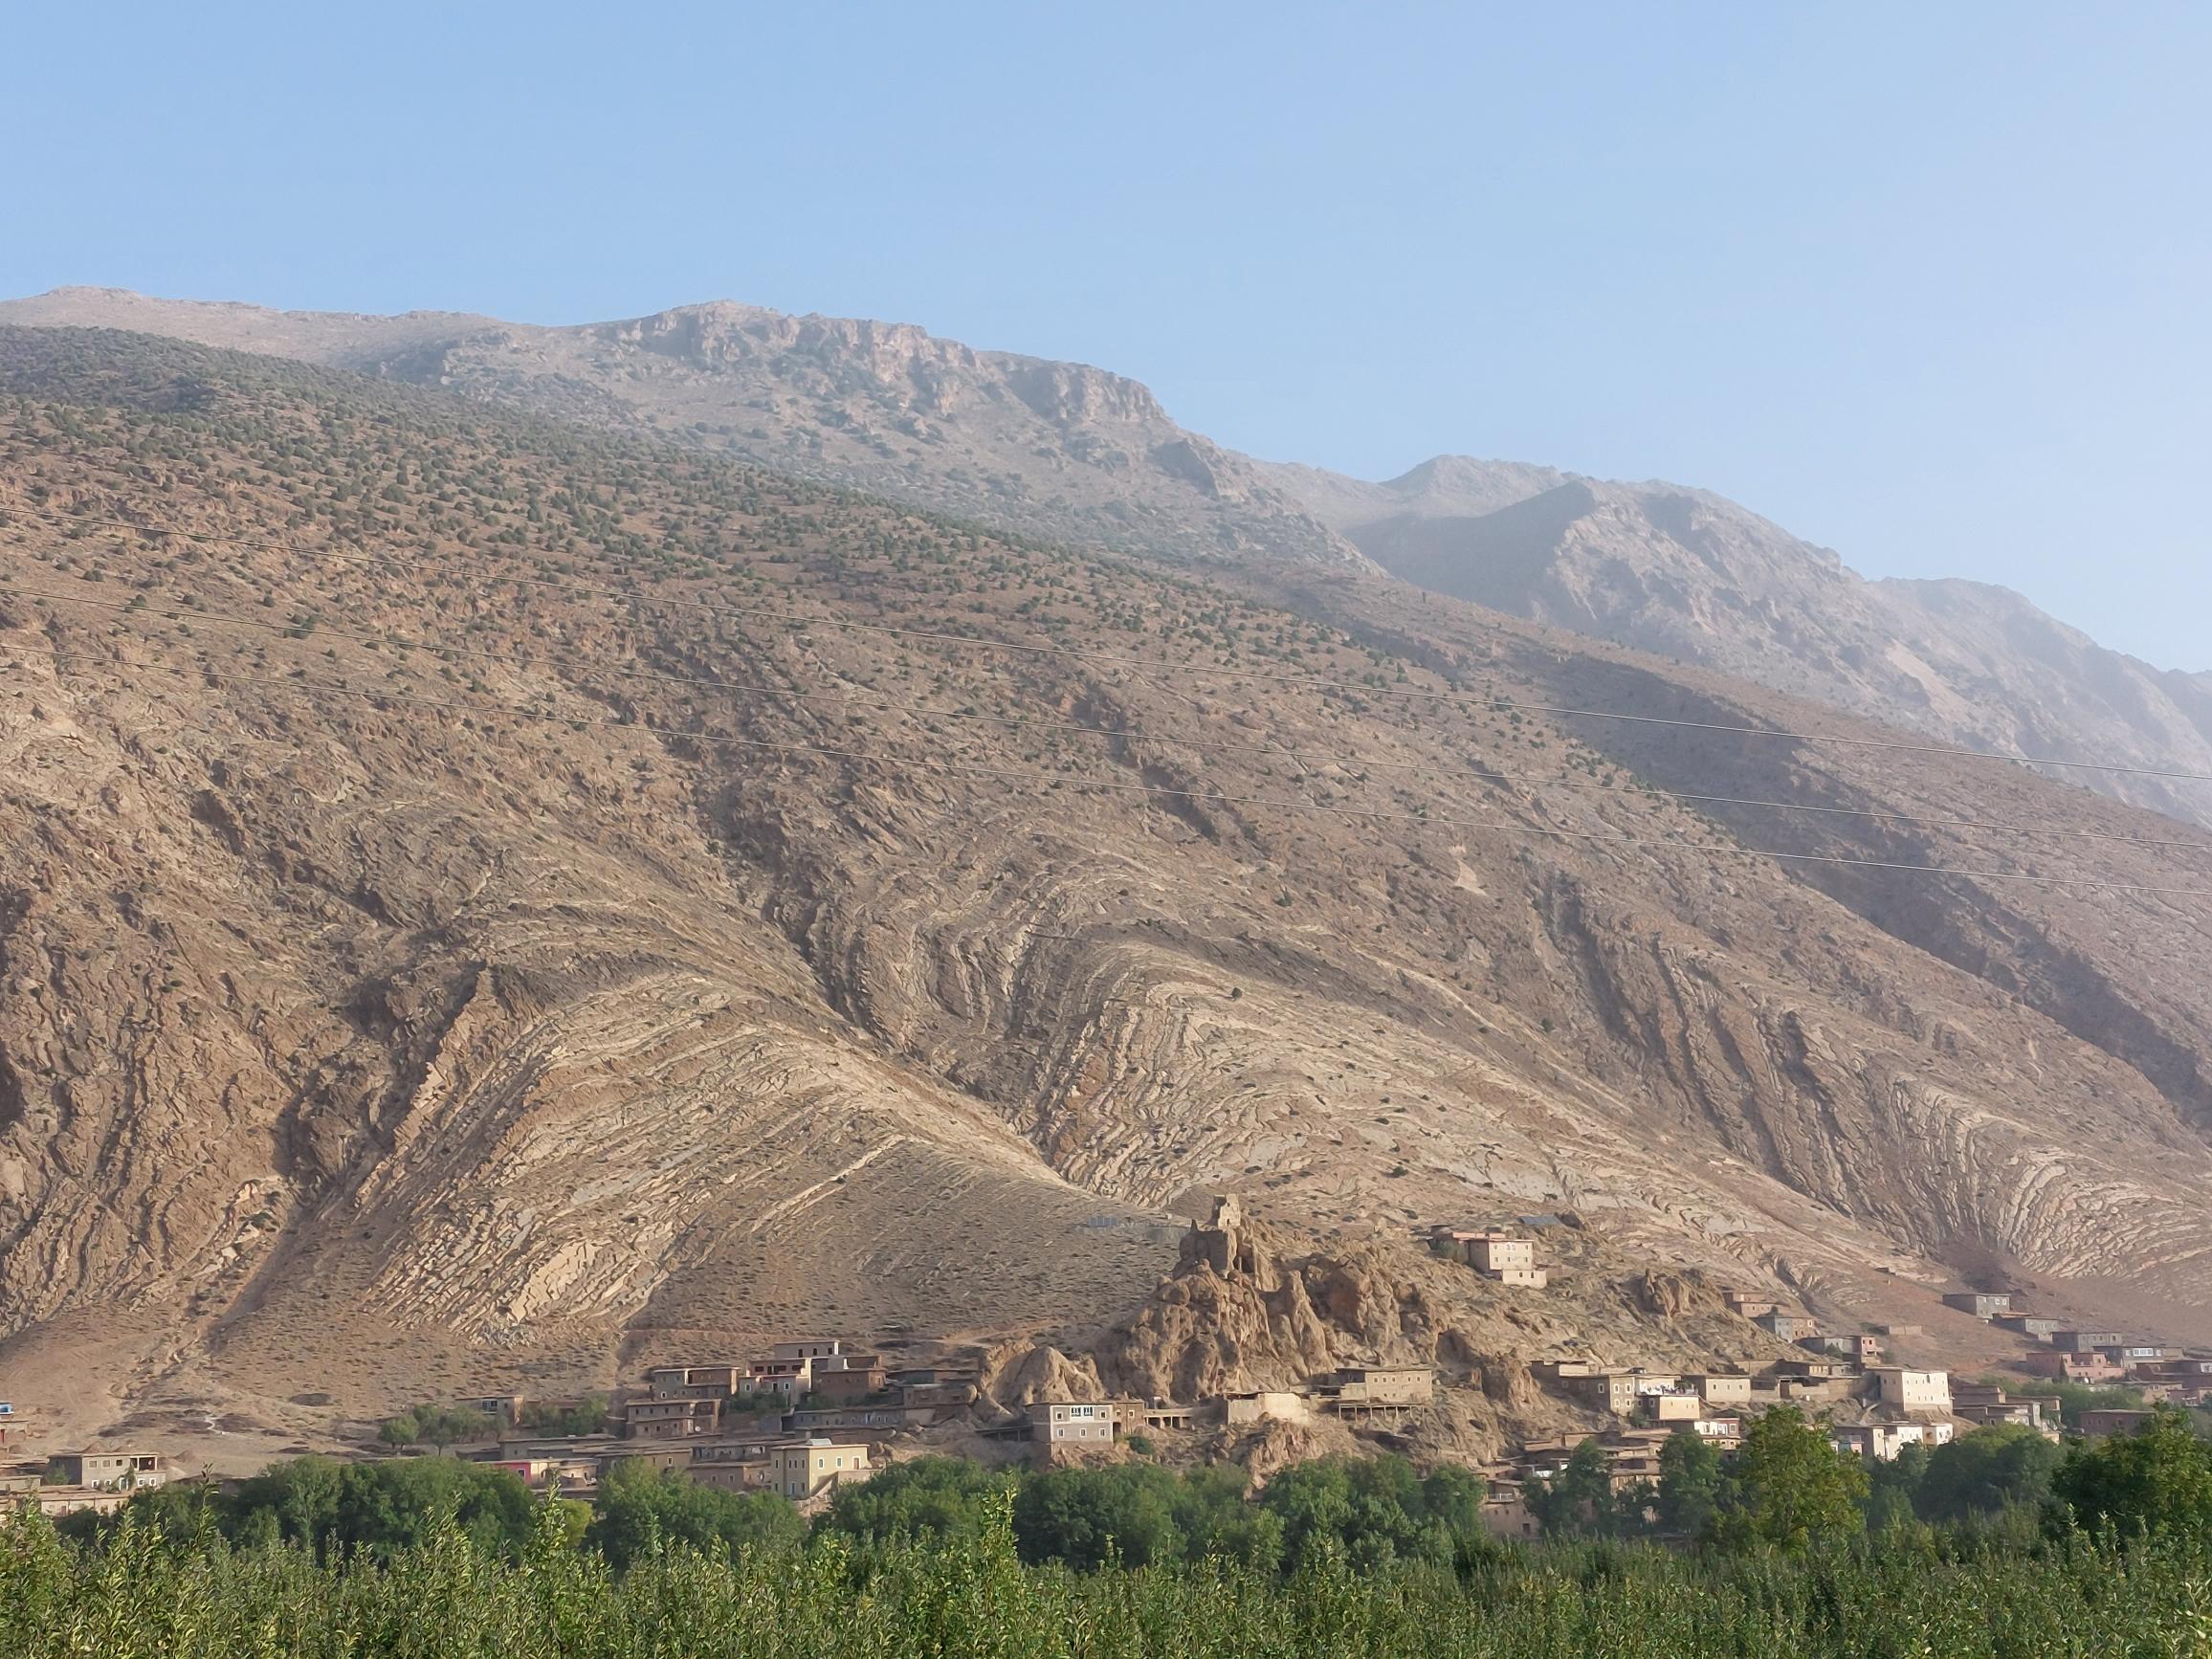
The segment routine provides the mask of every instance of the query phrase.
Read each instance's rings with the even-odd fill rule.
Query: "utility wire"
[[[1239,743],[1067,721],[935,708],[920,704],[771,684],[673,675],[622,665],[591,663],[591,673],[682,688],[754,694],[804,701],[834,701],[841,707],[897,712],[924,719],[962,720],[1131,741],[1174,744],[1216,753],[1285,756],[1299,763],[1325,762],[1363,771],[1382,769],[1434,773],[1426,763],[1350,758],[1337,753],[1272,744]],[[1532,779],[1480,767],[1455,769],[1475,782],[1524,788],[1651,796],[1690,805],[1714,805],[1903,823],[1922,826],[2212,854],[2212,839],[2133,837],[2106,831],[2051,830],[1991,821],[1772,801],[1562,779]],[[172,621],[239,628],[298,638],[297,626],[140,601],[120,602],[17,587],[20,596],[129,614],[151,610]],[[422,652],[435,656],[493,663],[516,672],[559,668],[558,658],[533,660],[413,638],[387,630],[351,630],[318,620],[315,630],[359,642]],[[966,641],[988,648],[994,641]]]
[[[1039,643],[1012,642],[955,631],[910,629],[833,617],[802,617],[774,607],[741,607],[643,592],[638,589],[552,578],[484,572],[483,579],[611,597],[636,603],[681,607],[733,616],[770,616],[796,628],[833,628],[910,638],[947,641],[1015,653],[1055,655],[1142,669],[1298,685],[1368,697],[1386,697],[1501,710],[1605,720],[1900,753],[1922,754],[2023,766],[2084,770],[2181,782],[2212,783],[2212,773],[1964,749],[1951,745],[1812,733],[1496,698],[1473,694],[1332,680],[1320,676],[1183,663]],[[389,555],[353,555],[292,546],[268,541],[122,520],[77,518],[25,509],[25,513],[66,524],[83,524],[260,548],[342,563],[383,564],[420,572],[423,566]]]

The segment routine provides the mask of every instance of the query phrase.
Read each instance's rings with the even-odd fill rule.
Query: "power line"
[[[893,766],[925,764],[931,774],[970,776],[1044,785],[1051,791],[1069,787],[1182,799],[1192,804],[1245,807],[1440,828],[1479,828],[1517,835],[1578,841],[1597,846],[1910,873],[2062,889],[2087,889],[2156,896],[2212,898],[2212,891],[2120,882],[2098,876],[2046,876],[2015,872],[1971,870],[1830,854],[1803,853],[1528,825],[1501,820],[1393,809],[1335,806],[1294,799],[1234,795],[1224,792],[1076,778],[1060,774],[929,760],[921,761],[852,748],[645,727],[649,735],[716,747],[827,757]],[[305,680],[239,675],[227,670],[140,664],[133,669],[364,698],[372,702],[400,702],[474,714],[488,712],[476,705],[376,688],[355,688]],[[509,718],[610,730],[633,729],[617,720],[587,720],[499,705],[496,712]]]
[[[1012,642],[953,631],[909,629],[834,617],[799,617],[772,607],[738,607],[564,579],[484,572],[483,579],[738,616],[765,615],[799,628],[833,628],[1034,654],[1057,655],[1151,671],[1259,680],[1371,697],[1425,700],[1488,709],[1604,720],[1901,753],[1923,754],[2021,766],[2081,770],[2180,782],[2212,783],[2212,773],[1973,750],[1951,745],[1812,733],[1496,698],[1473,694],[1332,680],[1320,676],[1174,662],[1039,643]],[[353,554],[288,546],[275,542],[127,521],[73,517],[24,509],[27,514],[65,524],[84,524],[274,550],[295,557],[317,556],[333,562],[387,565],[419,572],[422,566],[390,555]]]
[[[1131,741],[1177,744],[1204,751],[1285,756],[1301,764],[1317,761],[1366,771],[1380,769],[1434,773],[1425,763],[1351,758],[1333,752],[1277,744],[1240,743],[1068,721],[935,708],[921,704],[763,683],[673,675],[623,665],[592,663],[590,672],[680,688],[746,693],[807,701],[835,701],[842,707],[903,713],[923,719],[962,720]],[[1525,788],[1650,796],[1689,805],[1715,805],[2107,844],[2143,849],[2212,853],[2212,839],[2134,837],[2106,831],[2052,830],[1991,821],[1764,800],[1559,778],[1533,780],[1475,765],[1456,769],[1474,782]],[[423,652],[437,656],[493,663],[517,672],[560,666],[550,654],[542,661],[413,638],[387,630],[350,630],[318,620],[316,630],[348,640]],[[300,637],[297,626],[187,608],[163,608],[166,619]],[[108,601],[19,587],[21,596],[130,614],[154,608],[151,601]],[[988,648],[994,641],[967,641]]]

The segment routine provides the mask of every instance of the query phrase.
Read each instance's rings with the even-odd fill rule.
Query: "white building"
[[[1921,1371],[1896,1367],[1876,1367],[1867,1372],[1876,1382],[1879,1400],[1885,1405],[1910,1413],[1951,1413],[1952,1402],[1948,1374],[1941,1371]]]

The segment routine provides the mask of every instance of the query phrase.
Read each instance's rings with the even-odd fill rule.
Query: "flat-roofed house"
[[[1702,1397],[1692,1390],[1639,1394],[1636,1401],[1636,1410],[1639,1417],[1649,1423],[1688,1425],[1704,1415],[1706,1407]]]
[[[665,1439],[713,1435],[719,1430],[721,1401],[715,1398],[686,1398],[631,1400],[624,1407],[624,1433],[630,1439]]]
[[[1111,1445],[1116,1439],[1116,1410],[1114,1402],[1039,1401],[1029,1407],[1031,1441],[1050,1446],[1096,1447]]]
[[[1425,1365],[1343,1366],[1334,1375],[1333,1385],[1340,1394],[1356,1392],[1353,1397],[1374,1405],[1415,1405],[1427,1403],[1434,1397],[1435,1368]]]
[[[884,1392],[887,1386],[887,1372],[880,1355],[847,1355],[811,1360],[811,1392],[831,1405],[848,1405],[872,1398]]]
[[[2095,1384],[2117,1381],[2126,1375],[2125,1368],[2094,1352],[2076,1353],[2053,1349],[2027,1353],[2017,1361],[2021,1368],[2032,1374],[2061,1381]]]
[[[2012,1294],[2008,1292],[1965,1291],[1945,1294],[1942,1298],[1944,1305],[1986,1320],[2011,1310]]]
[[[1950,1413],[1952,1406],[1950,1381],[1947,1372],[1918,1370],[1897,1367],[1877,1367],[1868,1373],[1875,1382],[1879,1399],[1885,1405],[1910,1413]]]
[[[794,1502],[805,1502],[828,1493],[838,1486],[867,1479],[872,1472],[868,1446],[818,1438],[770,1447],[770,1479],[773,1489]]]
[[[2097,1408],[2084,1411],[2081,1416],[2081,1430],[2086,1437],[2094,1439],[2134,1433],[2156,1415],[2153,1410],[2126,1408]]]
[[[1748,1373],[1704,1373],[1685,1376],[1681,1380],[1682,1386],[1695,1390],[1708,1405],[1748,1405],[1752,1399],[1755,1379]]]
[[[739,1365],[657,1366],[647,1373],[649,1391],[655,1400],[700,1398],[727,1399],[742,1391],[744,1368]]]
[[[49,1471],[58,1485],[104,1491],[130,1491],[166,1484],[169,1477],[166,1462],[160,1454],[133,1451],[55,1453],[49,1461]]]

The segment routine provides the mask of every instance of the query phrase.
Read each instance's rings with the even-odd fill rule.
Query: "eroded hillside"
[[[2201,676],[2162,671],[2093,641],[2006,590],[1966,582],[1866,582],[1837,557],[1714,493],[1669,483],[1607,483],[1545,466],[1442,455],[1376,484],[1311,467],[1256,462],[1176,423],[1144,386],[1099,368],[974,348],[904,324],[778,313],[727,301],[679,307],[642,318],[549,329],[438,311],[380,318],[162,299],[111,289],[66,289],[0,304],[0,323],[122,327],[333,366],[724,453],[1018,533],[1228,569],[1383,568],[1426,588],[1586,635],[1677,658],[1971,748],[2110,762],[2135,771],[2052,774],[2212,827],[2212,702]]]
[[[1175,1256],[1165,1212],[1194,1187],[1229,1187],[1307,1232],[1571,1204],[1622,1250],[1792,1284],[1843,1314],[1955,1262],[1997,1260],[2087,1296],[2135,1283],[2175,1330],[2212,1328],[2205,1063],[2212,837],[1981,761],[1570,719],[1542,704],[1896,738],[1733,682],[1534,629],[1360,574],[1208,581],[1006,540],[715,459],[332,373],[122,335],[0,330],[0,1333],[24,1376],[98,1347],[117,1395],[331,1391],[355,1409],[480,1380],[606,1377],[616,1354],[821,1328],[950,1335],[1102,1326],[1130,1316]],[[1982,874],[1780,863],[1746,848]],[[2127,892],[2017,881],[2092,871]],[[1736,801],[1825,803],[1836,815],[1778,814]]]
[[[2169,774],[2212,774],[2212,704],[2196,676],[2164,671],[2100,645],[2005,588],[1960,581],[1866,581],[1838,559],[1720,496],[1664,483],[1628,484],[1571,476],[1550,469],[1442,455],[1387,483],[1370,484],[1308,468],[1271,469],[1286,490],[1395,575],[1423,587],[1574,631],[1695,663],[1975,749],[2108,762],[2130,770],[2052,773],[2200,824],[2212,824],[2212,785]]]

